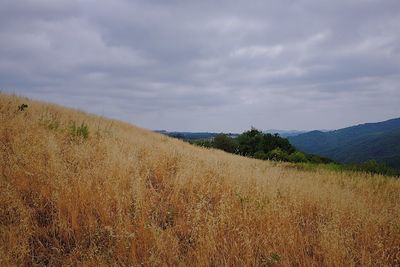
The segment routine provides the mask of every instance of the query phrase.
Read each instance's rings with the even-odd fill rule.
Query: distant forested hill
[[[179,139],[190,140],[199,140],[212,139],[220,133],[212,132],[182,132],[174,131],[158,130],[153,131],[155,132]],[[226,134],[230,137],[236,137],[240,134],[232,133],[231,133]]]
[[[305,152],[319,155],[331,158],[339,162],[347,163],[354,162],[363,162],[367,160],[376,160],[386,162],[389,166],[400,169],[400,118],[374,123],[368,123],[327,132],[313,131],[295,136],[288,137],[289,141],[298,149]]]

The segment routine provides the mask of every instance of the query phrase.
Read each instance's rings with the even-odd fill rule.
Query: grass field
[[[49,104],[34,101],[24,98],[0,94],[0,265],[66,265],[199,266],[400,266],[400,181],[394,178],[350,172],[338,172],[327,170],[306,171],[293,168],[287,164],[256,160],[198,147],[120,122]],[[17,109],[23,102],[29,106],[23,110]]]

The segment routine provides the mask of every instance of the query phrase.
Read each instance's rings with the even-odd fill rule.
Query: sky
[[[295,129],[299,130],[334,129],[361,123],[380,121],[400,116],[400,0],[278,0],[274,1],[160,0],[135,1],[131,0],[0,0],[0,91],[56,103],[100,115],[130,122],[143,128],[188,131],[241,132],[253,126],[260,129]]]

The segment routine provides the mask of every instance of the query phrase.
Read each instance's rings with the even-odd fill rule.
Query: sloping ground
[[[351,173],[339,173],[322,170],[315,172],[302,172],[281,164],[259,161],[197,147],[123,123],[89,115],[68,109],[6,95],[0,95],[0,265],[129,265],[233,266],[278,265],[316,266],[327,265],[394,266],[400,264],[400,181],[389,178]],[[19,111],[18,106],[23,103],[29,104],[27,109]],[[79,127],[84,122],[88,127],[88,135],[85,127]]]

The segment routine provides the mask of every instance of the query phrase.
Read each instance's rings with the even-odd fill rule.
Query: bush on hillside
[[[262,151],[258,151],[254,154],[254,158],[264,160],[268,159],[268,155]]]
[[[289,157],[287,152],[279,148],[275,148],[267,154],[267,158],[271,160],[280,161],[288,161],[288,157]]]
[[[299,151],[296,151],[294,152],[288,156],[288,160],[291,162],[295,163],[306,162],[308,161],[307,158],[304,153],[303,153]]]
[[[223,150],[230,153],[236,153],[238,148],[237,144],[233,138],[231,138],[225,134],[221,133],[214,137],[213,142],[213,147],[219,149]]]
[[[75,121],[73,121],[70,126],[69,129],[70,134],[75,137],[81,137],[85,139],[87,139],[89,136],[89,130],[87,125],[83,122],[82,121],[81,125],[77,125]]]

